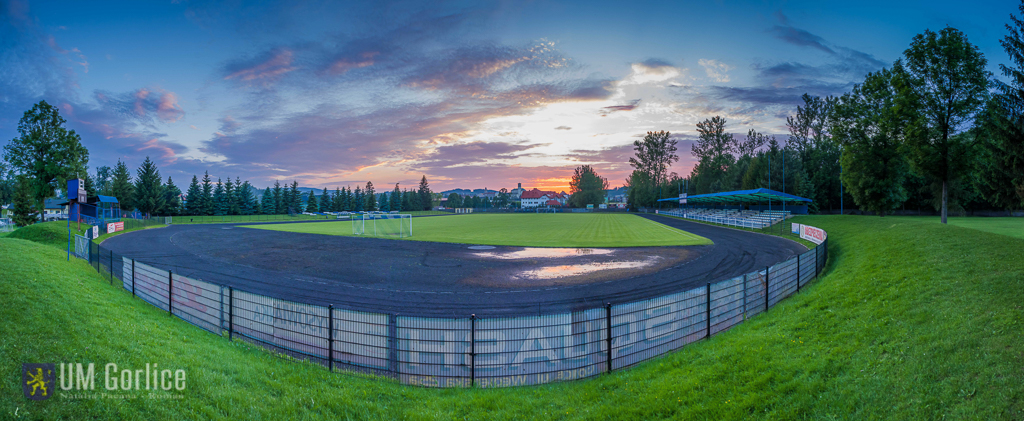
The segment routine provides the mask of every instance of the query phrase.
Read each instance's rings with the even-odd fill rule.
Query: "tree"
[[[239,213],[242,215],[251,215],[259,213],[257,209],[258,204],[255,200],[253,194],[253,188],[249,181],[246,181],[236,188],[236,194],[238,198],[238,203]],[[236,178],[236,186],[239,180]]]
[[[239,197],[237,193],[238,184],[233,183],[228,176],[225,183],[225,198],[227,210],[226,215],[238,215],[240,212],[240,206],[238,205]]]
[[[840,205],[842,188],[839,179],[841,171],[840,160],[841,150],[839,144],[832,139],[832,128],[834,119],[834,112],[838,99],[830,96],[823,98],[805,94],[801,97],[805,105],[797,107],[796,115],[787,117],[787,126],[790,133],[788,143],[797,153],[799,165],[794,173],[795,177],[806,181],[802,196],[812,199],[811,209],[833,209]]]
[[[15,192],[13,198],[13,222],[20,227],[26,226],[32,224],[39,219],[38,211],[33,204],[33,186],[29,179],[24,174],[17,177]]]
[[[310,191],[308,195],[306,206],[306,212],[314,213],[319,212],[319,204],[314,191]]]
[[[173,182],[172,177],[169,176],[163,187],[164,199],[165,206],[164,209],[164,214],[172,216],[180,215],[183,212],[182,207],[181,196],[182,192],[180,190]]]
[[[276,201],[273,189],[268,186],[263,192],[261,203],[261,209],[263,214],[269,215],[276,214]]]
[[[732,190],[735,186],[735,177],[731,178],[727,175],[729,170],[735,162],[735,158],[731,152],[737,147],[737,143],[732,134],[725,132],[726,119],[717,116],[697,123],[698,139],[691,147],[691,154],[698,160],[691,173],[690,178],[694,180],[694,186],[697,193],[711,193]],[[647,171],[648,176],[635,181],[651,179],[649,183],[658,184],[660,180]]]
[[[289,199],[287,213],[291,214],[292,213],[301,212],[302,208],[301,200],[302,201],[300,190],[299,192],[298,188],[298,184],[294,179],[289,191],[288,198]]]
[[[166,203],[163,190],[162,180],[159,172],[154,162],[148,156],[137,170],[137,176],[135,181],[133,198],[132,202],[139,211],[145,214],[155,215],[161,212]]]
[[[979,176],[974,178],[977,186],[990,202],[999,207],[1008,209],[1024,207],[1024,18],[1011,15],[1011,24],[1005,26],[1009,33],[1000,42],[1011,61],[1012,65],[999,64],[1001,72],[1010,83],[995,80],[996,93],[982,117],[981,128],[983,137],[981,156],[977,161],[979,165]],[[1017,8],[1024,17],[1024,1]]]
[[[132,201],[134,194],[134,186],[132,185],[131,176],[127,166],[123,162],[119,160],[114,170],[111,182],[111,195],[117,198],[120,210],[129,211],[135,207]]]
[[[408,209],[413,210],[417,210],[423,208],[421,200],[421,196],[419,195],[417,191],[409,191],[409,205]]]
[[[332,199],[330,193],[325,186],[319,199],[319,211],[324,213],[332,211]]]
[[[275,180],[272,192],[273,204],[273,209],[272,214],[280,214],[285,213],[285,201],[284,193],[279,181]]]
[[[674,162],[678,161],[677,148],[677,142],[666,130],[657,132],[650,132],[641,140],[634,141],[635,156],[630,158],[629,162],[632,167],[649,175],[651,179],[658,183],[667,180],[668,168]]]
[[[202,215],[202,190],[198,183],[198,179],[194,174],[192,180],[189,186],[185,197],[186,203],[186,215]]]
[[[422,207],[412,210],[431,210],[433,206],[432,200],[432,196],[427,179],[423,174],[417,192],[419,195],[420,203]]]
[[[390,209],[394,211],[401,211],[405,208],[402,207],[402,193],[399,187],[399,183],[395,183],[395,187],[390,196]]]
[[[510,203],[510,194],[506,188],[501,188],[495,199],[495,206],[499,208],[507,208]]]
[[[456,193],[451,192],[448,197],[446,206],[449,208],[458,208],[462,207],[462,199],[460,195]]]
[[[208,216],[213,215],[215,206],[214,207],[213,189],[212,180],[207,170],[202,180],[201,209],[201,213],[198,215]]]
[[[0,159],[0,204],[7,204],[12,203],[17,185],[17,178],[12,168],[7,163]]]
[[[94,181],[92,177],[86,173],[84,180],[84,187],[86,191],[87,195],[87,202],[94,202],[97,198],[97,192]],[[0,203],[8,203],[1,199],[0,199]]]
[[[875,73],[869,73],[863,84],[856,85],[852,92],[842,96],[836,108],[835,138],[844,144],[841,160],[844,170],[842,176],[843,183],[861,209],[873,211],[882,216],[902,206],[908,197],[905,184],[909,169],[907,161],[901,151],[905,129],[917,116],[913,114],[914,104],[902,103],[913,98],[902,94],[908,87],[905,74],[898,61],[892,70],[884,69]]]
[[[969,161],[973,145],[969,136],[956,136],[964,131],[964,124],[975,120],[989,96],[988,90],[991,73],[985,70],[987,62],[980,50],[969,42],[964,34],[956,29],[947,27],[936,33],[929,30],[914,37],[910,47],[904,53],[906,68],[912,88],[909,94],[917,97],[915,101],[924,119],[908,128],[907,144],[912,163],[917,170],[941,185],[941,223],[947,223],[948,189],[951,182],[959,181],[969,168]]]
[[[111,169],[109,166],[101,166],[96,168],[95,187],[98,194],[106,195],[110,195]]]
[[[589,204],[596,205],[604,203],[605,196],[605,192],[608,188],[608,183],[607,179],[600,177],[592,167],[588,165],[583,165],[575,169],[570,184],[570,188],[571,196],[569,200],[569,206],[573,207],[582,208]]]
[[[25,183],[31,183],[32,196],[39,209],[44,209],[45,199],[53,196],[55,188],[66,188],[66,179],[85,177],[89,156],[88,150],[82,146],[80,136],[73,130],[67,130],[65,126],[66,121],[59,115],[59,110],[45,102],[41,101],[24,113],[18,124],[19,137],[11,140],[4,148],[4,159],[18,173],[30,177]]]
[[[634,170],[627,180],[627,206],[633,209],[651,206],[655,203],[656,198],[654,188],[655,183],[650,174],[639,170]]]
[[[224,187],[221,179],[217,180],[213,195],[213,215],[220,216],[226,215],[228,210],[228,205]]]
[[[347,196],[347,191],[343,188],[337,188],[336,186],[336,191],[333,197],[332,206],[332,210],[336,212],[348,211],[348,210],[345,204],[345,200]]]
[[[377,207],[375,191],[372,182],[368,181],[364,190],[365,202],[364,209],[367,211],[373,211],[377,210]]]

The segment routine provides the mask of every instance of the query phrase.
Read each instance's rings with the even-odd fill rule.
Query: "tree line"
[[[936,208],[945,224],[947,213],[989,209],[1013,210],[1024,206],[1024,17],[1012,16],[1007,35],[1000,41],[1012,64],[999,66],[1008,83],[997,80],[986,69],[987,59],[958,29],[947,27],[937,32],[927,30],[915,36],[901,57],[889,67],[869,74],[849,92],[837,97],[816,97],[805,94],[794,115],[787,118],[788,139],[783,145],[773,136],[750,130],[744,140],[738,139],[726,131],[726,119],[716,116],[697,123],[698,138],[690,150],[697,162],[687,178],[665,171],[676,160],[676,140],[667,132],[652,132],[634,143],[635,157],[629,160],[634,169],[627,181],[629,207],[653,206],[658,198],[675,197],[680,193],[699,194],[766,187],[812,199],[811,211],[835,210],[841,201],[852,201],[861,209],[883,215],[901,209]]]

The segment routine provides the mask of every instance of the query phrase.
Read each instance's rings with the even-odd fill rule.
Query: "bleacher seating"
[[[776,210],[766,211],[749,210],[727,209],[715,209],[692,208],[684,210],[664,211],[660,213],[701,221],[740,227],[762,229],[783,221],[792,215],[789,211]]]

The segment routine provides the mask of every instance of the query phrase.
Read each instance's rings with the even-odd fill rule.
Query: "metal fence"
[[[828,254],[827,236],[818,246],[791,259],[754,272],[687,290],[634,302],[611,304],[572,312],[526,317],[488,318],[433,318],[364,312],[292,302],[193,279],[116,254],[92,242],[83,257],[114,284],[116,278],[127,292],[173,315],[212,333],[240,339],[333,369],[371,373],[394,378],[406,384],[436,387],[500,387],[529,385],[585,378],[628,367],[726,330],[770,308],[801,289],[823,270]]]

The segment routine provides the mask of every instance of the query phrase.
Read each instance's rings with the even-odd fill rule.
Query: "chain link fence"
[[[278,352],[335,369],[362,372],[394,378],[405,384],[435,387],[501,387],[530,385],[586,378],[614,370],[626,368],[726,330],[771,308],[812,281],[824,269],[828,254],[828,240],[823,231],[803,225],[800,230],[816,230],[816,247],[791,259],[745,275],[662,296],[632,302],[611,304],[571,312],[527,317],[478,318],[471,314],[458,318],[415,317],[403,315],[365,312],[291,302],[190,278],[115,253],[91,242],[80,255],[113,284],[118,281],[125,291],[172,315],[210,332],[247,341]]]

